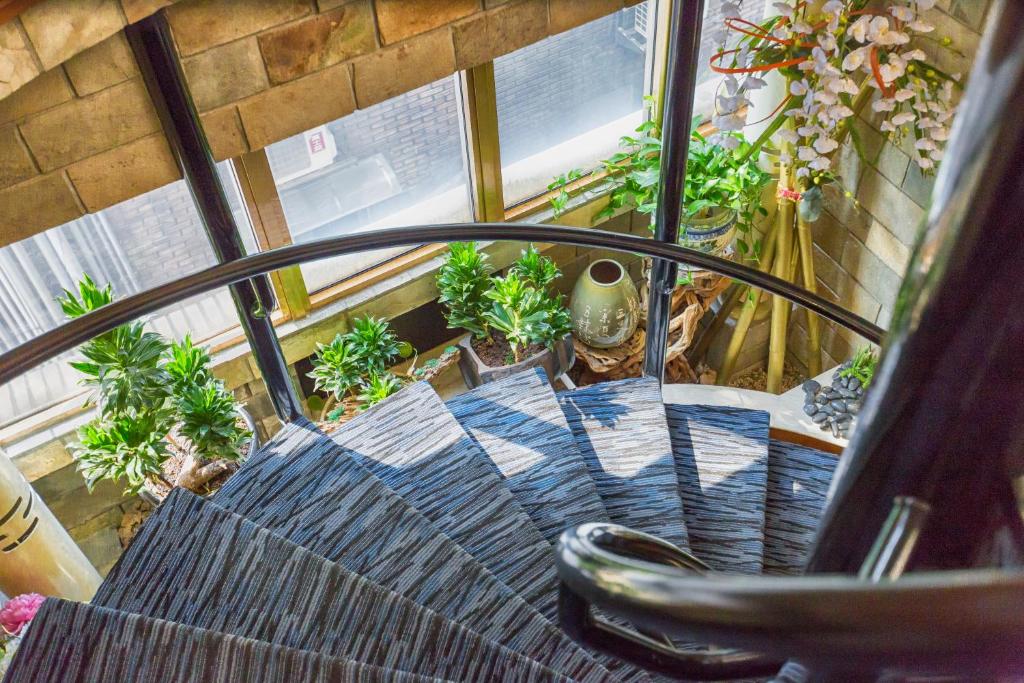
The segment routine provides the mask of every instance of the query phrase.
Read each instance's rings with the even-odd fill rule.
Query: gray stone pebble
[[[818,411],[817,404],[813,403],[808,403],[810,404],[805,404],[803,408],[805,413],[810,416],[812,416]]]
[[[811,379],[803,383],[802,387],[807,394],[813,394],[820,390],[821,386],[817,381]]]
[[[832,400],[829,404],[832,409],[839,412],[845,412],[847,409],[847,405],[845,401],[841,400]]]
[[[852,361],[847,361],[838,367],[831,377],[830,383],[823,386],[820,382],[810,379],[803,383],[804,397],[803,411],[824,431],[830,432],[836,437],[847,438],[861,406],[864,391],[861,381],[854,377],[842,377],[839,372],[852,366]]]
[[[812,417],[812,421],[817,424],[822,424],[828,419],[828,415],[822,412],[816,414]]]

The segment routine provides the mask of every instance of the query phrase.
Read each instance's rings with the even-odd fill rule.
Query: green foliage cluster
[[[550,287],[561,273],[551,259],[541,255],[534,245],[530,245],[510,267],[506,275],[488,277],[487,255],[479,251],[476,242],[452,244],[448,255],[437,276],[440,303],[445,307],[448,327],[465,329],[478,338],[492,339],[493,331],[501,332],[511,346],[512,362],[521,361],[524,350],[531,344],[542,344],[551,348],[571,330],[571,318],[561,296]]]
[[[737,247],[741,254],[755,259],[760,254],[760,243],[747,241],[756,216],[768,213],[761,205],[761,193],[772,177],[758,166],[759,152],[735,133],[739,146],[734,151],[711,142],[697,130],[701,120],[694,118],[689,146],[682,209],[687,218],[708,216],[716,209],[735,211],[737,215]],[[642,213],[654,214],[657,206],[662,148],[661,131],[655,120],[649,119],[636,128],[637,135],[620,137],[621,150],[601,162],[606,181],[599,189],[609,191],[609,205],[595,215],[595,221],[611,216],[624,207],[633,208]],[[564,211],[571,197],[567,185],[585,175],[579,168],[555,178],[548,188],[559,192],[549,200],[557,218]]]
[[[860,382],[863,388],[867,389],[873,378],[878,362],[878,356],[876,351],[868,346],[859,349],[852,360],[850,367],[840,370],[840,376],[845,378],[852,377],[857,378]]]
[[[201,459],[237,459],[243,446],[252,435],[237,425],[237,402],[209,370],[210,357],[206,350],[193,344],[188,335],[182,342],[168,343],[160,334],[146,331],[141,323],[131,323],[118,327],[83,344],[79,350],[85,360],[70,362],[71,366],[83,374],[82,384],[94,390],[89,402],[97,407],[99,416],[79,429],[79,442],[74,448],[76,460],[90,490],[100,480],[125,480],[129,493],[138,493],[147,478],[159,476],[169,455],[166,437],[176,424],[180,434],[190,441],[194,454]],[[85,275],[74,292],[66,290],[58,302],[69,319],[81,316],[113,301],[112,286],[99,287]]]
[[[364,410],[398,391],[403,385],[402,381],[387,369],[400,358],[409,358],[415,351],[408,342],[400,341],[386,320],[368,316],[354,321],[352,330],[344,334],[338,334],[329,344],[318,344],[318,349],[312,360],[314,370],[307,375],[314,380],[316,390],[330,392],[339,402],[349,393],[355,394]],[[336,411],[329,416],[335,420],[341,414]]]

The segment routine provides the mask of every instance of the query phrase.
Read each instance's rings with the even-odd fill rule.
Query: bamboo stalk
[[[786,348],[786,338],[790,305],[783,297],[775,295],[772,299],[772,312],[766,385],[766,390],[771,393],[779,393],[781,388]],[[787,278],[792,251],[793,239],[794,202],[790,198],[780,195],[778,206],[778,222],[776,256],[773,266],[773,274],[781,278]],[[792,185],[792,171],[791,164],[782,163],[780,167],[780,188],[790,189]],[[782,155],[792,154],[791,145],[785,144]],[[792,123],[787,120],[786,127],[792,128]]]
[[[808,223],[797,213],[797,235],[798,239],[802,274],[804,288],[812,293],[817,293],[816,280],[813,261],[813,237]],[[817,315],[804,308],[807,322],[808,344],[808,355],[807,368],[810,376],[814,377],[821,373],[821,353],[820,322]]]
[[[763,295],[753,288],[748,286],[740,288],[744,307],[737,321],[716,380],[718,385],[726,385],[731,378],[733,372],[741,350]],[[771,270],[777,243],[776,236],[779,224],[776,220],[770,227],[764,239],[764,246],[758,267],[763,273]]]
[[[687,356],[691,366],[695,367],[696,363],[705,355],[713,339],[718,335],[746,289],[744,285],[736,284],[731,289],[712,319],[711,323],[704,329],[696,343],[688,351]]]

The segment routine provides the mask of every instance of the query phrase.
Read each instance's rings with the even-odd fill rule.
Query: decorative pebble
[[[828,417],[828,415],[822,412],[819,412],[812,417],[812,422],[819,424],[825,422]]]
[[[851,377],[848,384],[848,388],[855,391],[861,388],[861,381],[855,377]]]
[[[815,393],[821,389],[821,384],[813,379],[810,379],[803,383],[802,387],[805,392],[811,394]]]
[[[849,414],[856,415],[859,413],[860,404],[857,402],[851,402],[853,403],[848,402],[847,411]]]
[[[840,431],[838,426],[835,422],[831,424],[831,429],[832,433],[835,438],[839,438],[840,434]]]
[[[842,400],[834,400],[829,403],[830,407],[839,412],[845,412],[847,408],[846,402]]]
[[[835,419],[836,422],[841,424],[850,422],[854,417],[848,413],[844,413],[844,414],[837,416]]]
[[[815,398],[815,402],[819,404],[823,404],[828,403],[829,399],[827,397],[824,393],[819,393]]]
[[[849,389],[841,388],[838,393],[845,398],[857,398],[857,393]]]
[[[803,410],[807,415],[812,416],[818,411],[817,404],[813,403],[808,403],[803,406]]]
[[[830,404],[826,404],[821,406],[820,411],[827,415],[834,415],[835,411]]]

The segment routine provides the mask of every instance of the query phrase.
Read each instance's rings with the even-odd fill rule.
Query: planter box
[[[491,367],[484,364],[473,349],[471,343],[471,335],[467,335],[458,342],[461,353],[459,359],[459,367],[466,385],[471,389],[525,370],[539,367],[543,368],[550,382],[554,382],[556,378],[570,369],[575,361],[575,355],[571,334],[566,336],[551,350],[546,350],[515,364],[498,367]]]

